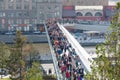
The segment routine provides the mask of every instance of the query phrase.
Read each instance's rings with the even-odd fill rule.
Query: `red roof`
[[[63,6],[63,10],[75,10],[75,7],[73,6]]]

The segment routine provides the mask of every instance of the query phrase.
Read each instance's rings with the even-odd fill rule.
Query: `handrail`
[[[58,23],[57,23],[59,27],[62,31],[68,40],[70,44],[71,42],[71,45],[75,50],[81,61],[83,66],[84,67],[86,72],[91,72],[91,67],[90,66],[93,60],[85,50],[77,41],[64,27]]]
[[[56,57],[55,56],[53,48],[51,44],[50,39],[49,37],[47,28],[45,24],[44,24],[46,32],[46,33],[48,40],[49,45],[52,56],[54,67],[56,73],[57,79],[58,80],[63,80],[63,78],[58,66],[58,62]]]

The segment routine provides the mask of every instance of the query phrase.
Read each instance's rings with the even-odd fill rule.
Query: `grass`
[[[11,80],[8,78],[2,78],[4,79],[0,79],[1,80]]]

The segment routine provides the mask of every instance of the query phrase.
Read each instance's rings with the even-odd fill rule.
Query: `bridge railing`
[[[60,28],[68,40],[70,44],[71,42],[71,45],[75,50],[81,61],[81,63],[84,68],[86,72],[91,72],[91,67],[90,67],[93,60],[91,57],[79,43],[67,30],[63,27],[64,26],[59,24],[59,23],[57,23],[59,28]]]
[[[56,73],[57,79],[58,80],[63,80],[63,77],[58,66],[58,62],[55,54],[54,55],[54,51],[51,43],[50,40],[48,33],[48,31],[46,25],[44,23],[45,27],[46,33],[48,40],[49,45],[51,54],[52,56],[54,67]]]

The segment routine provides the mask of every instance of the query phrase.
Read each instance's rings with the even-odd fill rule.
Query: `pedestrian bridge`
[[[80,60],[80,62],[86,73],[87,72],[91,72],[91,67],[90,67],[93,61],[92,57],[88,54],[85,50],[77,41],[64,27],[64,26],[58,23],[57,24],[58,26],[62,32],[66,37],[69,43],[71,44],[72,48],[74,48],[76,53],[78,56]],[[55,53],[53,48],[51,44],[48,32],[46,25],[45,27],[47,35],[48,41],[50,48],[53,60],[54,68],[56,73],[57,79],[58,80],[64,80],[64,79],[59,67],[58,66],[58,62],[55,54],[53,53]]]
[[[93,60],[91,57],[90,55],[89,57],[89,55],[85,50],[73,36],[64,28],[64,26],[58,23],[57,23],[59,27],[67,38],[70,43],[71,43],[71,45],[75,50],[81,61],[82,65],[83,66],[84,66],[85,71],[90,72],[91,72],[91,70],[90,66]]]

